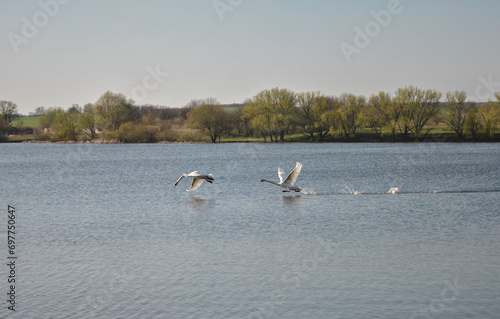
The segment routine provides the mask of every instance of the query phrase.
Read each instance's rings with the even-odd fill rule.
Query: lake
[[[236,143],[232,144],[158,144],[145,145],[53,144],[0,144],[0,187],[4,245],[0,275],[0,290],[3,295],[0,317],[21,318],[445,318],[498,318],[500,308],[500,144],[417,143],[403,144],[282,144]],[[7,308],[10,289],[7,242],[8,205],[15,207],[15,312]],[[297,160],[304,164],[296,184],[304,189],[301,193],[284,193],[275,185],[259,182],[261,178],[278,181],[278,166],[289,172]],[[184,178],[175,189],[173,185],[180,175],[194,170],[215,175],[213,184],[205,183],[197,190],[189,193],[190,179]],[[394,194],[388,193],[393,186],[399,189]]]

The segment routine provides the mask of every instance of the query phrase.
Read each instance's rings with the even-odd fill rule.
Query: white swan
[[[193,191],[200,187],[203,181],[205,180],[210,183],[215,180],[212,174],[206,174],[208,175],[201,174],[197,171],[194,171],[188,174],[184,174],[178,178],[178,180],[173,184],[175,188],[182,178],[187,177],[193,177],[193,179],[192,183],[190,187],[187,191]]]
[[[388,192],[390,194],[396,194],[399,190],[399,188],[397,187],[391,187]]]
[[[302,168],[302,163],[296,161],[296,165],[294,169],[286,176],[286,174],[284,170],[280,168],[278,168],[278,175],[280,179],[280,183],[276,183],[265,179],[261,179],[260,182],[266,182],[279,186],[284,189],[283,192],[289,192],[292,190],[296,192],[300,192],[302,188],[295,186],[294,185],[294,184]]]

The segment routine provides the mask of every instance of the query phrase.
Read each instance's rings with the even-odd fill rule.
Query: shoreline
[[[241,143],[250,144],[254,143],[259,144],[292,144],[296,143],[313,144],[358,144],[362,143],[369,144],[406,144],[429,143],[444,143],[457,144],[496,143],[500,143],[500,139],[496,138],[491,140],[467,140],[463,141],[442,139],[436,139],[429,138],[421,140],[395,141],[385,141],[353,140],[315,141],[295,140],[274,142],[268,141],[251,141],[245,140],[239,141],[235,140],[227,141],[223,141],[215,143],[195,141],[163,141],[147,143],[132,143],[116,141],[99,140],[89,141],[39,141],[35,140],[15,141],[8,141],[4,144],[13,144],[17,143],[22,144],[125,144],[202,144],[228,144]]]
[[[178,140],[172,139],[147,142],[135,142],[121,141],[116,138],[105,139],[99,136],[93,140],[88,139],[84,139],[76,141],[70,140],[62,140],[58,141],[48,138],[40,139],[36,139],[34,135],[10,135],[0,143],[45,143],[68,144],[209,144],[232,143],[254,143],[273,144],[296,143],[385,143],[484,143],[500,143],[500,132],[496,132],[492,138],[488,138],[485,134],[481,134],[474,139],[470,136],[462,140],[457,137],[456,134],[448,132],[441,132],[431,133],[425,136],[418,138],[411,136],[406,137],[402,134],[397,134],[394,141],[392,135],[387,134],[382,136],[369,132],[361,132],[351,137],[347,137],[334,135],[329,135],[322,140],[316,138],[313,140],[308,136],[298,133],[290,134],[285,136],[284,141],[270,141],[269,139],[250,137],[222,137],[220,141],[213,143],[206,137],[197,136],[192,140],[188,137],[184,136]]]

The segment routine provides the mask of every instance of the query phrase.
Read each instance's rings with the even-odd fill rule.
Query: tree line
[[[120,93],[106,92],[94,103],[89,103],[82,106],[74,105],[66,110],[59,108],[37,108],[34,113],[39,116],[39,128],[34,132],[37,140],[69,141],[103,139],[123,142],[202,141],[207,136],[213,144],[225,137],[245,138],[256,137],[275,142],[284,141],[288,134],[298,134],[311,141],[354,140],[360,130],[369,131],[376,140],[406,141],[423,139],[436,127],[447,127],[459,141],[484,139],[489,140],[494,137],[496,127],[500,120],[500,93],[495,94],[496,100],[480,103],[468,101],[465,91],[448,92],[445,96],[434,90],[425,90],[412,86],[400,88],[393,94],[382,92],[366,97],[361,95],[345,94],[330,96],[315,92],[298,93],[282,88],[263,90],[242,104],[230,108],[222,106],[215,98],[193,100],[182,108],[169,108],[150,105],[136,106],[132,100]],[[17,107],[13,102],[0,101],[1,112],[0,121],[0,131],[4,133],[16,117]]]
[[[431,130],[442,124],[451,129],[460,141],[465,140],[468,133],[474,141],[480,137],[481,131],[487,139],[493,139],[495,126],[500,122],[500,93],[495,94],[497,101],[489,101],[485,103],[468,102],[465,91],[448,92],[442,102],[442,94],[434,90],[423,90],[413,86],[399,88],[393,96],[387,92],[381,92],[368,97],[351,94],[343,94],[339,96],[327,96],[317,92],[296,93],[290,90],[277,88],[262,91],[244,103],[238,120],[239,126],[232,122],[232,127],[243,126],[244,136],[253,136],[276,142],[285,140],[286,134],[301,132],[311,140],[325,141],[328,137],[337,136],[345,140],[354,139],[359,129],[370,129],[377,139],[382,140],[384,134],[390,136],[390,140],[396,141],[398,136],[402,136],[403,141],[424,139]],[[220,107],[217,103],[210,101],[187,113],[191,126],[204,130],[205,134],[210,135],[212,143],[231,128],[231,122],[225,119]]]

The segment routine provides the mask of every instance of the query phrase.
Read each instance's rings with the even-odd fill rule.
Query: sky
[[[383,91],[393,94],[398,88],[411,85],[443,92],[464,90],[472,101],[494,100],[494,92],[500,91],[500,18],[500,1],[496,0],[276,0],[141,0],[37,0],[0,0],[0,99],[17,103],[19,113],[26,115],[41,106],[69,108],[73,104],[93,103],[106,91],[121,93],[138,103],[181,108],[192,100],[212,97],[224,104],[241,103],[263,90],[279,87],[298,92],[318,91],[326,95],[349,93],[368,96]]]

